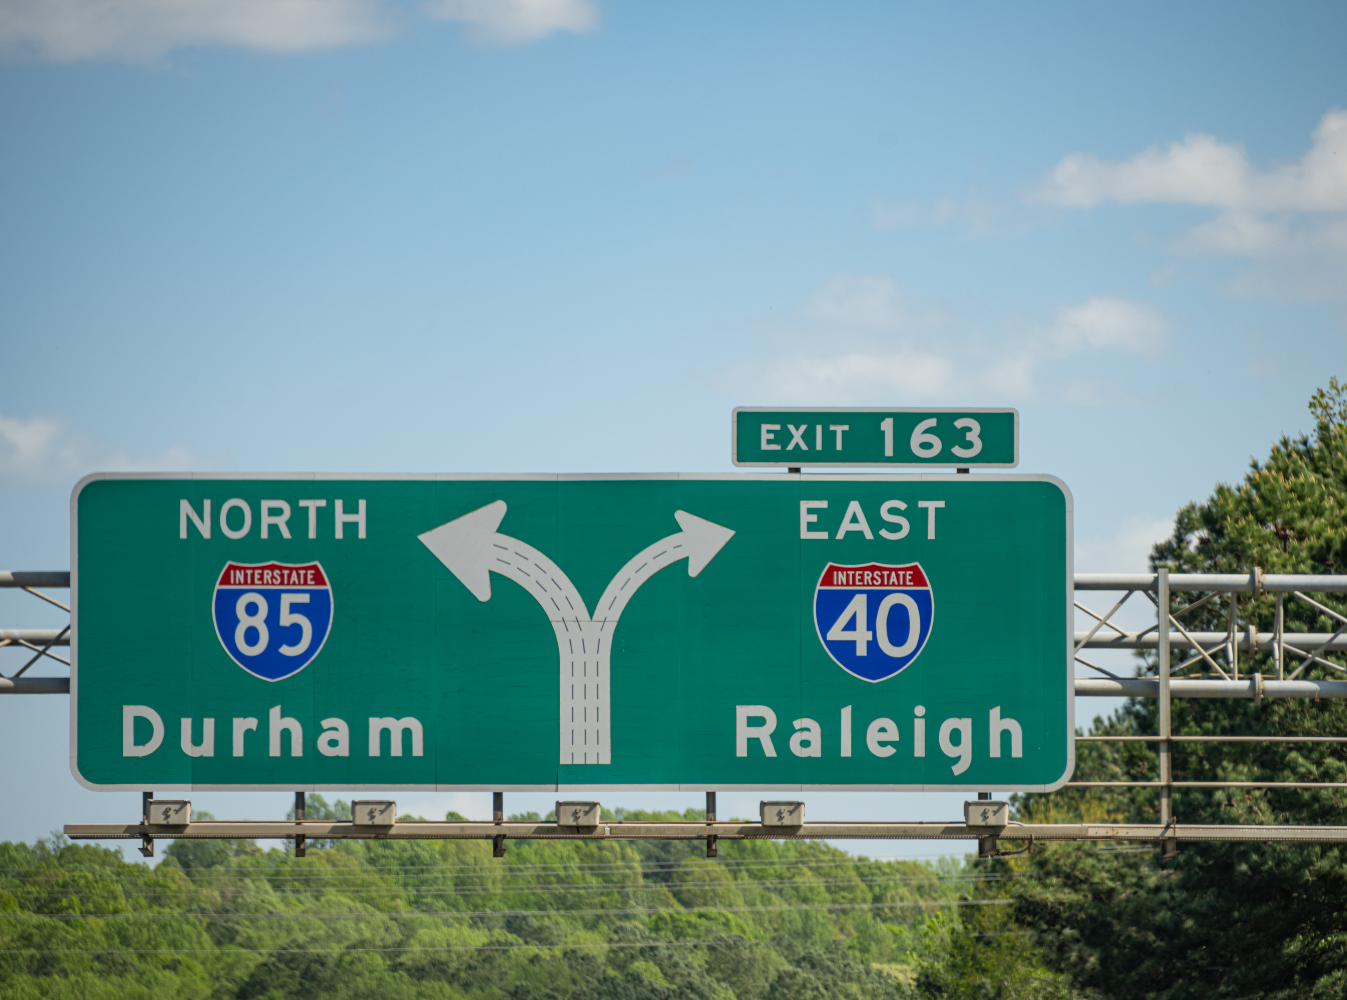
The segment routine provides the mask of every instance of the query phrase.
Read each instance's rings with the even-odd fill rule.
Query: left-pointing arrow
[[[536,548],[516,538],[502,534],[497,530],[507,511],[506,502],[498,500],[417,536],[479,601],[485,602],[491,599],[490,572],[512,578],[532,594],[552,619],[567,618],[589,619],[586,607],[577,590],[563,571]]]
[[[535,547],[497,531],[507,511],[506,502],[498,500],[418,536],[421,541],[480,602],[491,599],[490,574],[494,572],[514,580],[530,592],[547,614],[557,638],[560,666],[560,764],[608,764],[612,760],[609,670],[613,633],[622,610],[641,584],[660,569],[686,557],[690,576],[696,577],[736,532],[680,510],[673,515],[683,530],[652,544],[628,561],[608,585],[593,616],[566,574]]]

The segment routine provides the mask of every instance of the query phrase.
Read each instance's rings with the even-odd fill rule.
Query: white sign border
[[[1074,498],[1065,481],[1048,474],[841,474],[637,473],[527,474],[512,473],[222,473],[101,473],[88,474],[77,483],[71,494],[71,545],[70,730],[69,760],[72,776],[85,790],[113,792],[142,791],[146,784],[97,785],[84,778],[77,766],[78,706],[78,496],[92,482],[107,480],[244,481],[576,481],[680,480],[695,481],[798,481],[807,478],[812,482],[1046,482],[1062,490],[1066,506],[1066,600],[1065,604],[1066,766],[1061,777],[1048,784],[996,785],[997,792],[1052,792],[1068,783],[1075,768],[1074,623]],[[392,784],[203,784],[153,783],[156,789],[195,791],[534,791],[579,792],[666,791],[670,792],[739,791],[965,792],[983,790],[983,782],[972,784],[691,784]]]
[[[734,466],[742,468],[901,468],[960,468],[1001,469],[1018,468],[1020,460],[1020,414],[1016,407],[969,407],[965,408],[945,407],[923,408],[899,407],[770,407],[742,406],[733,408],[731,432],[731,461]],[[998,413],[1011,413],[1014,417],[1013,446],[1015,459],[1009,463],[980,463],[973,459],[944,462],[881,461],[877,462],[815,462],[810,460],[784,459],[780,461],[747,462],[739,460],[737,454],[737,416],[741,413],[776,413],[783,412],[848,414],[857,413],[925,413],[929,414]]]

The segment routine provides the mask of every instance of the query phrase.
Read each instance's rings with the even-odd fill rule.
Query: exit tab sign
[[[1013,468],[1019,464],[1019,415],[1016,409],[846,408],[807,408],[783,409],[740,407],[733,410],[732,437],[732,461],[738,467],[864,466]]]

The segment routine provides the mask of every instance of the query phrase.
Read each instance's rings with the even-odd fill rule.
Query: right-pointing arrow
[[[689,577],[696,577],[734,535],[735,531],[680,510],[673,514],[683,531],[659,540],[638,553],[614,575],[597,604],[593,617],[598,622],[616,623],[625,605],[644,582],[661,569],[681,559],[687,558]]]
[[[735,531],[683,511],[679,510],[673,515],[683,531],[688,552],[688,576],[695,578],[717,554],[735,533]]]

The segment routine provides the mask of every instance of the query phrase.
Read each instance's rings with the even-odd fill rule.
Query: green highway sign
[[[732,461],[740,467],[952,467],[1013,468],[1019,464],[1019,415],[1016,409],[769,408],[737,407],[732,415]]]
[[[82,480],[72,495],[72,770],[82,785],[100,789],[725,789],[1050,790],[1072,774],[1072,504],[1066,485],[1051,477],[1016,475],[734,475],[571,476],[97,475]]]

